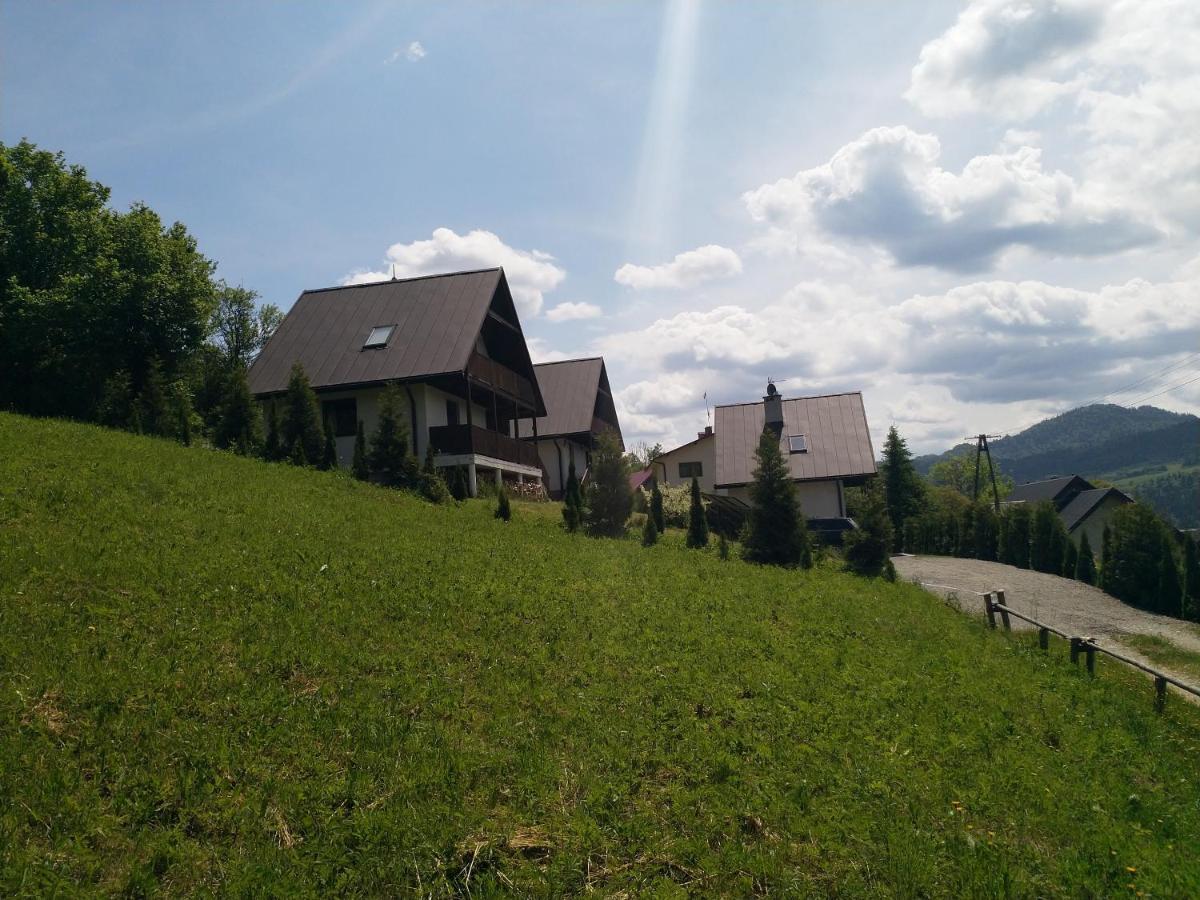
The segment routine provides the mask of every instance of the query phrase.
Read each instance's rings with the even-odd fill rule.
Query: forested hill
[[[1041,422],[1017,434],[995,440],[990,445],[998,467],[1021,483],[1066,474],[1079,474],[1089,478],[1110,481],[1145,500],[1181,527],[1200,526],[1200,506],[1191,502],[1200,486],[1200,418],[1147,406],[1131,409],[1114,405],[1094,405],[1069,411]],[[969,445],[960,445],[942,454],[919,456],[914,461],[919,472],[926,474],[937,461],[972,449]],[[1158,481],[1165,478],[1171,481],[1170,490],[1161,490]]]

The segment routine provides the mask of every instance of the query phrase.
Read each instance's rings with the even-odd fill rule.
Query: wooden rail
[[[1163,712],[1168,685],[1200,699],[1200,690],[1169,675],[1097,643],[1090,637],[1071,635],[1009,607],[1004,602],[1004,591],[998,590],[982,594],[990,628],[996,628],[996,616],[998,612],[1006,631],[1012,630],[1010,616],[1019,619],[1037,628],[1040,649],[1048,651],[1050,633],[1069,641],[1071,662],[1077,664],[1080,654],[1085,655],[1087,674],[1095,676],[1095,654],[1099,652],[1144,672],[1154,678],[1156,711]]]

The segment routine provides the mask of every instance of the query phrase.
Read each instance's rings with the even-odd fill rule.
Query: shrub
[[[283,459],[283,454],[279,423],[278,409],[275,402],[272,400],[267,402],[266,417],[266,428],[267,432],[262,454],[263,458],[268,461],[278,461]]]
[[[722,531],[718,533],[718,555],[721,560],[728,560],[729,556],[729,546],[724,532]]]
[[[764,429],[756,451],[757,465],[750,491],[751,511],[747,519],[746,534],[742,549],[743,559],[756,563],[809,568],[812,564],[811,545],[798,499],[780,450],[778,435],[769,429]]]
[[[1021,502],[1006,508],[1000,518],[999,545],[999,561],[1025,569],[1030,568],[1030,533],[1031,515],[1029,507]]]
[[[892,542],[892,524],[888,514],[883,492],[878,489],[868,490],[858,523],[859,528],[846,534],[844,540],[844,552],[846,569],[856,574],[871,577],[878,577],[884,575]]]
[[[327,418],[324,422],[324,444],[320,468],[324,470],[335,470],[338,466],[336,443],[331,421]]]
[[[648,503],[645,491],[640,487],[632,490],[632,509],[634,513],[648,513]]]
[[[225,384],[224,395],[216,430],[213,437],[215,446],[222,449],[231,449],[240,454],[249,455],[257,449],[259,441],[259,415],[251,395],[244,370],[237,368],[228,374]]]
[[[418,476],[417,483],[418,492],[426,499],[435,504],[445,503],[451,500],[452,496],[445,481],[437,471],[431,472],[422,471]]]
[[[403,399],[398,388],[393,385],[385,389],[381,396],[378,427],[371,440],[368,463],[372,476],[381,483],[392,487],[411,488],[417,486],[418,465],[411,452],[409,433],[402,416]]]
[[[1076,580],[1093,586],[1097,579],[1096,565],[1087,533],[1083,531],[1077,554],[1076,565],[1073,576]]]
[[[364,432],[364,426],[362,420],[358,420],[351,468],[353,476],[360,481],[369,481],[370,471],[367,460],[366,442]]]
[[[566,530],[573,533],[577,530],[582,522],[582,497],[574,463],[573,455],[569,463],[568,478],[564,493],[564,504],[562,513]]]
[[[651,546],[658,542],[658,531],[656,526],[654,517],[647,513],[642,531],[642,542],[643,546]]]
[[[1174,616],[1180,615],[1181,609],[1178,573],[1169,529],[1152,510],[1139,502],[1120,507],[1112,518],[1109,556],[1104,568],[1104,589],[1118,599],[1147,610]]]
[[[664,501],[663,496],[656,479],[651,492],[649,508],[650,515],[654,518],[657,531],[660,533],[665,530],[664,509]]]
[[[1073,541],[1067,538],[1063,558],[1064,560],[1061,573],[1062,576],[1068,578],[1074,578],[1078,567],[1078,549]]]
[[[629,485],[624,457],[618,438],[612,430],[606,430],[599,437],[590,468],[591,480],[588,487],[584,520],[589,534],[596,536],[618,537],[624,534],[632,506],[631,490]]]
[[[506,522],[510,521],[512,516],[511,507],[507,491],[502,486],[499,490],[497,505],[494,515],[495,518]]]
[[[284,399],[284,406],[281,424],[281,450],[293,462],[300,456],[295,451],[296,444],[302,444],[302,455],[308,463],[320,463],[324,453],[324,437],[317,398],[301,365],[297,362],[292,369]]]
[[[687,547],[695,549],[702,548],[708,545],[709,536],[704,507],[697,478],[693,477],[691,481],[690,492],[689,521],[686,542]]]

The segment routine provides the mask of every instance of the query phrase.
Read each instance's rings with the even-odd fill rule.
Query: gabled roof
[[[654,471],[652,466],[630,473],[628,479],[631,490],[636,490],[640,488],[648,482],[652,481],[654,477]]]
[[[1007,497],[1006,502],[1023,502],[1032,504],[1048,500],[1055,501],[1069,491],[1090,491],[1093,486],[1084,479],[1076,475],[1065,476],[1017,485]]]
[[[813,480],[874,475],[876,468],[861,392],[783,399],[784,428],[780,436],[782,450],[793,480]],[[716,407],[715,432],[717,437],[715,487],[725,487],[750,483],[756,463],[755,454],[765,421],[764,403],[758,402]],[[788,436],[805,434],[808,450],[803,453],[788,453]]]
[[[251,391],[258,396],[285,390],[293,363],[300,362],[315,389],[368,384],[464,371],[490,311],[519,337],[517,372],[533,381],[533,369],[502,268],[488,269],[306,291],[302,293],[252,365],[248,376]],[[363,344],[375,326],[396,326],[385,347],[364,350]]]
[[[716,435],[714,431],[699,433],[696,439],[685,443],[664,452],[655,457],[655,463],[666,458],[677,452],[694,446],[706,440],[714,439]]]
[[[540,390],[546,405],[547,414],[537,419],[537,437],[558,437],[592,432],[595,418],[604,419],[620,436],[620,429],[612,399],[604,362],[602,356],[537,364],[534,369]],[[533,431],[529,422],[522,420],[520,424],[520,436],[531,438]]]
[[[1081,491],[1061,510],[1060,515],[1067,530],[1072,531],[1079,525],[1107,498],[1111,495],[1116,497],[1122,503],[1130,503],[1135,501],[1117,488],[1099,488]]]

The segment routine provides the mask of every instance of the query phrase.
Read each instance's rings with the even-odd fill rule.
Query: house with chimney
[[[1004,502],[1005,505],[1022,504],[1034,505],[1046,501],[1052,503],[1072,540],[1078,545],[1085,533],[1093,553],[1099,553],[1102,544],[1103,532],[1115,512],[1124,505],[1135,502],[1133,498],[1115,487],[1099,488],[1077,474],[1016,485]]]
[[[545,487],[552,498],[559,499],[564,491],[572,463],[579,479],[584,482],[591,460],[591,455],[601,434],[612,431],[624,449],[620,427],[603,357],[546,362],[533,367],[546,410],[545,416],[519,420],[519,437],[535,444],[545,476]]]
[[[381,393],[389,384],[399,386],[404,398],[404,418],[418,459],[432,446],[435,467],[463,467],[472,496],[477,493],[479,478],[541,482],[544,473],[537,443],[537,424],[548,412],[503,269],[487,269],[304,291],[249,369],[250,391],[261,404],[277,403],[286,390],[292,367],[299,362],[312,383],[326,420],[333,425],[339,464],[349,466],[360,420],[368,437],[376,431]],[[527,429],[530,440],[520,438]]]
[[[846,521],[845,487],[861,485],[878,475],[861,392],[784,398],[770,381],[762,401],[715,406],[713,425],[698,433],[696,439],[673,449],[654,461],[659,484],[684,485],[696,478],[703,493],[728,513],[748,512],[757,449],[761,435],[767,430],[778,442],[806,518],[819,531],[839,532],[852,524]]]

